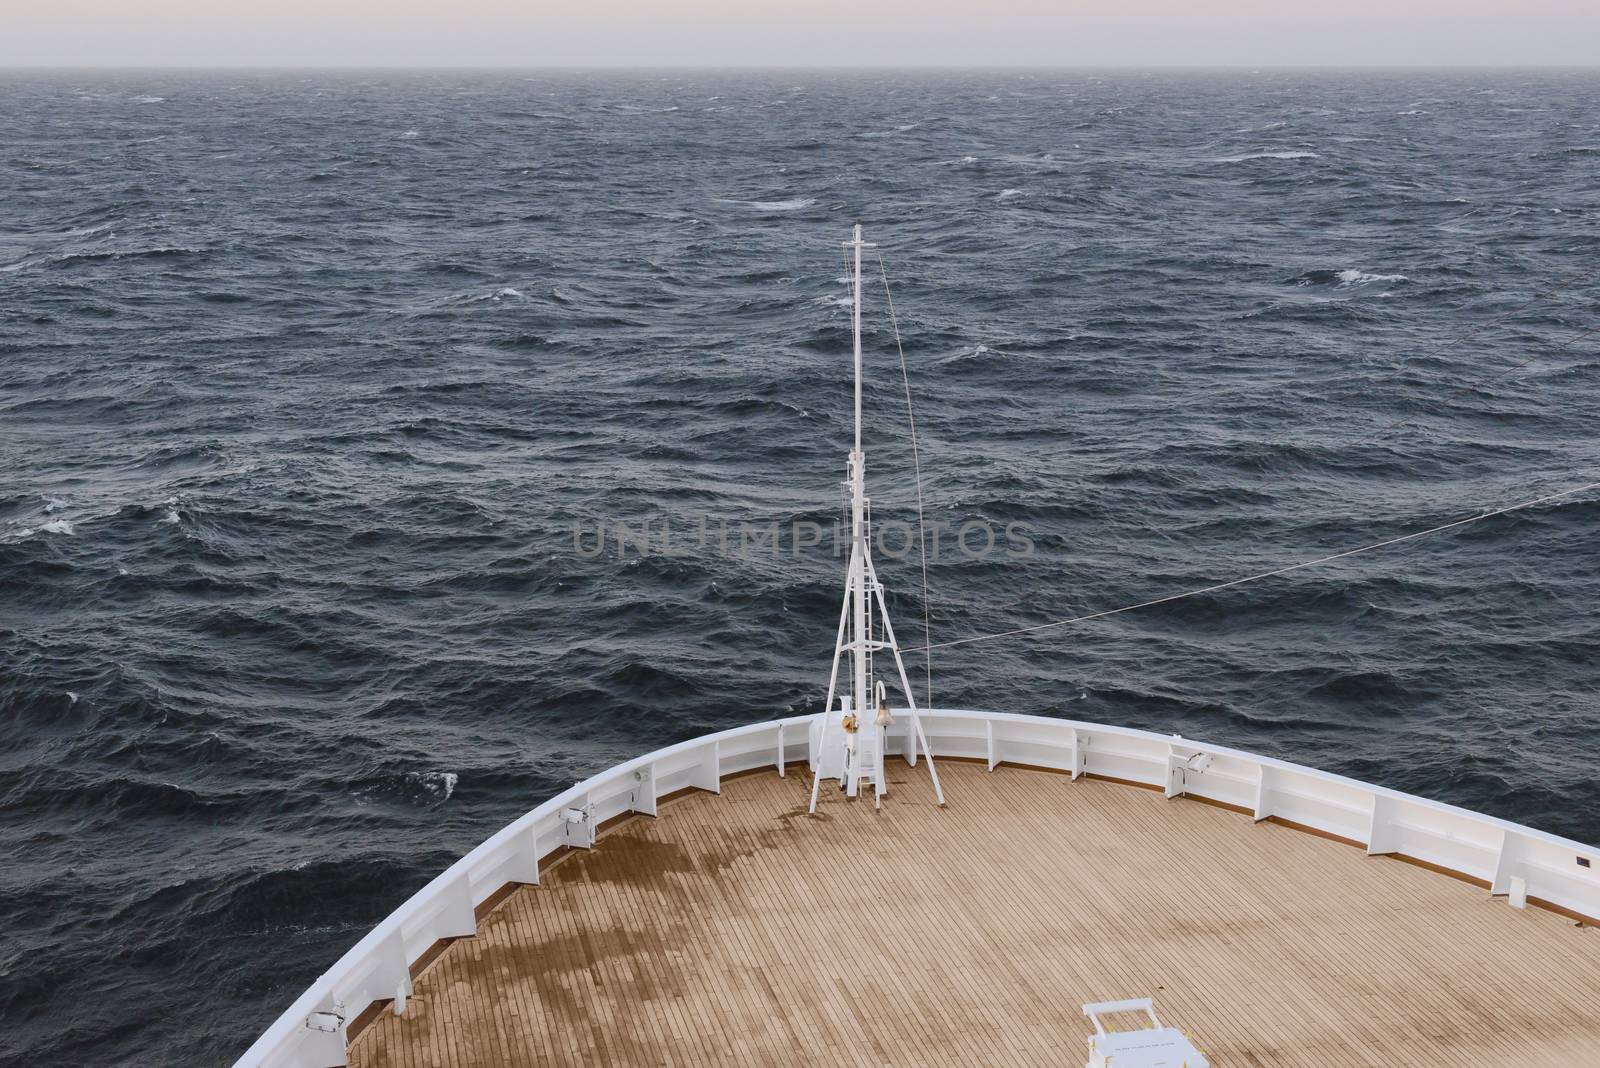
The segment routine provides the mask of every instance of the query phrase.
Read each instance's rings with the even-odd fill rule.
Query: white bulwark
[[[1393,853],[1490,886],[1484,894],[1509,895],[1514,884],[1521,887],[1520,899],[1591,918],[1600,918],[1600,849],[1510,822],[1290,763],[1191,739],[1114,726],[1014,714],[922,709],[928,744],[942,756],[1034,766],[1158,787],[1171,798],[1192,798],[1250,810],[1257,819],[1277,818],[1301,829],[1363,843],[1372,852]],[[631,812],[651,813],[657,799],[689,787],[716,791],[723,776],[815,760],[823,729],[821,716],[803,716],[740,727],[664,748],[599,773],[546,801],[481,844],[424,887],[335,962],[236,1062],[237,1068],[321,1068],[345,1064],[346,1026],[372,1003],[394,998],[394,1011],[404,1013],[411,966],[440,940],[474,934],[474,910],[510,883],[538,883],[540,860],[576,843],[566,810],[585,811],[594,825]],[[909,715],[897,715],[885,738],[890,754],[909,754]],[[995,813],[996,833],[1005,833],[1005,813]]]

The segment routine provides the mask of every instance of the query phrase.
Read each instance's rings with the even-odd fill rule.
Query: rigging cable
[[[906,361],[881,250],[877,255],[901,366],[910,425],[914,466],[923,590],[924,645],[903,650],[927,654],[935,650],[1042,631],[1108,617],[1236,587],[1396,545],[1598,488],[1600,482],[1588,483],[1412,533],[1217,584],[1146,601],[1042,624],[932,644],[920,461]],[[1572,272],[1548,290],[1446,342],[1423,354],[1427,358],[1521,314],[1542,300],[1555,295],[1577,283],[1600,276],[1600,270]],[[1483,376],[1446,395],[1446,401],[1524,368],[1538,357],[1531,357],[1508,368]],[[1569,337],[1556,349],[1557,353],[1600,331],[1600,326]],[[1364,440],[1379,438],[1410,421],[1406,418],[1380,428]],[[931,656],[926,656],[928,707],[932,707]]]
[[[1592,482],[1429,528],[1310,560],[1300,562],[1232,580],[1151,600],[1043,624],[923,646],[905,650],[909,652],[922,652],[1031,633],[1103,618],[1235,587],[1388,547],[1591,490],[1600,489],[1600,482]]]
[[[924,521],[924,508],[919,448],[906,360],[882,253],[878,250],[877,255],[895,342],[898,350],[909,423],[914,473],[919,550],[921,569],[924,640],[922,652],[936,647],[931,644],[931,627],[926,539]],[[932,708],[932,657],[925,655],[926,707]]]

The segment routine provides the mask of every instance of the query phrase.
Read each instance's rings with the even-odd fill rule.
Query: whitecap
[[[492,292],[474,293],[458,293],[444,299],[443,304],[475,304],[483,302],[497,303],[508,298],[523,298],[524,294],[520,290],[510,287],[503,287]]]
[[[394,779],[381,779],[368,788],[352,791],[351,797],[355,804],[364,807],[374,800],[381,801],[390,797],[442,804],[450,799],[459,780],[458,774],[453,772],[424,772],[406,771]]]
[[[996,199],[1001,201],[1024,195],[1022,190],[1018,189],[1004,189],[997,195]]]
[[[76,531],[71,521],[61,518],[55,518],[47,521],[36,527],[23,527],[15,528],[13,532],[4,539],[9,542],[15,542],[27,539],[39,534],[51,534],[72,535]]]
[[[800,210],[813,206],[816,202],[815,198],[807,197],[798,197],[782,200],[760,201],[747,201],[723,198],[717,198],[718,202],[747,208],[758,211],[789,211]]]
[[[1353,269],[1348,269],[1337,272],[1340,287],[1347,287],[1366,284],[1374,282],[1393,282],[1408,281],[1406,276],[1398,274],[1372,274]]]
[[[413,130],[407,130],[399,135],[401,139],[416,139],[421,136],[420,131],[412,129]]]
[[[1290,150],[1288,151],[1255,153],[1236,156],[1214,158],[1209,162],[1226,163],[1233,163],[1261,159],[1292,160],[1310,158],[1319,158],[1318,153],[1301,150]]]
[[[997,351],[980,342],[971,350],[964,349],[940,360],[940,364],[959,364],[969,361],[981,359]]]
[[[69,705],[75,705],[78,701],[80,696],[76,693],[68,690],[65,695],[69,698]]]
[[[162,520],[160,522],[164,524],[177,524],[181,521],[181,517],[179,513],[176,509],[169,509]]]
[[[131,102],[142,104],[151,104],[164,102],[166,98],[160,96],[146,95],[141,95],[131,98]]]

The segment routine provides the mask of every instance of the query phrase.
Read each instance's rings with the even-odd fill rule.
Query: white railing
[[[1308,768],[1193,740],[1126,728],[1020,715],[971,711],[922,712],[931,748],[939,756],[1046,767],[1072,774],[1112,778],[1161,788],[1168,797],[1202,798],[1362,844],[1372,854],[1402,855],[1476,880],[1519,905],[1529,900],[1588,917],[1600,917],[1600,849],[1470,811]],[[655,814],[657,799],[689,787],[717,792],[724,775],[811,760],[817,717],[805,716],[745,726],[670,746],[604,771],[555,796],[499,831],[422,888],[342,956],[244,1053],[234,1068],[321,1068],[344,1064],[347,1026],[373,1003],[394,998],[393,1011],[402,1011],[411,990],[410,967],[439,941],[475,934],[475,909],[510,883],[538,883],[541,860],[566,848],[587,848],[601,823],[629,813]],[[906,716],[897,715],[889,751],[904,752]]]

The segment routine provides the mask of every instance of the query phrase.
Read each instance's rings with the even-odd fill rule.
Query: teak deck
[[[516,888],[479,922],[477,937],[453,942],[420,973],[404,1016],[380,1012],[350,1045],[352,1066],[590,1065],[1082,1065],[1086,1052],[1082,1002],[1152,996],[1164,1023],[1184,1029],[1217,1066],[1573,1068],[1600,1064],[1600,931],[1540,908],[1517,910],[1470,883],[1246,815],[1129,786],[1024,769],[941,762],[948,808],[935,808],[925,771],[892,761],[884,809],[846,800],[827,782],[818,816],[806,815],[809,779],[802,766],[725,781],[720,796],[697,792],[664,805],[659,818],[635,817],[545,871],[542,886]]]

